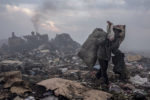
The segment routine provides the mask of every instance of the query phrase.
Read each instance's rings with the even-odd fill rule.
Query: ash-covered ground
[[[16,36],[14,32],[8,40],[8,43],[2,45],[0,52],[0,100],[150,100],[150,59],[140,55],[132,53],[126,53],[125,61],[128,71],[128,75],[129,79],[126,82],[119,80],[118,75],[113,73],[112,68],[113,66],[110,61],[108,73],[110,83],[108,87],[100,80],[96,79],[95,74],[99,67],[98,65],[94,66],[92,69],[87,67],[77,55],[80,48],[80,44],[73,40],[70,35],[65,33],[56,35],[54,39],[49,40],[48,36],[47,34],[43,35],[36,33],[32,32],[31,35],[20,37]]]

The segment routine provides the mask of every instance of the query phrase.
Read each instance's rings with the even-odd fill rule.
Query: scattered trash
[[[0,56],[0,100],[67,100],[71,99],[80,100],[105,100],[111,97],[111,100],[145,100],[150,97],[150,58],[144,57],[137,54],[127,53],[126,59],[126,63],[129,73],[130,79],[126,81],[119,80],[119,75],[114,73],[113,72],[113,64],[110,64],[108,71],[108,76],[110,80],[109,88],[104,86],[104,84],[100,81],[103,79],[96,79],[95,75],[100,68],[100,65],[91,66],[95,69],[94,71],[84,64],[82,60],[76,55],[80,48],[80,44],[74,41],[68,34],[64,33],[65,34],[60,34],[50,41],[49,42],[46,35],[37,34],[33,34],[40,39],[37,43],[34,38],[30,39],[31,35],[27,35],[25,39],[27,39],[25,42],[23,38],[17,37],[15,38],[11,36],[9,41],[15,41],[17,38],[18,44],[18,48],[13,48],[17,44],[16,42],[8,43],[9,47],[2,50],[0,50],[1,55]],[[31,40],[33,44],[29,46],[29,40]],[[25,48],[22,52],[22,46],[25,46],[26,50]],[[101,29],[97,31],[102,31]]]
[[[127,59],[129,62],[137,61],[141,60],[142,57],[139,55],[129,55],[128,54]]]
[[[34,97],[30,96],[27,98],[23,100],[36,100]]]
[[[144,69],[142,65],[140,64],[136,67],[140,70]]]
[[[14,100],[24,100],[24,99],[18,96],[13,99]]]
[[[130,82],[134,83],[132,84],[142,85],[147,82],[148,82],[148,79],[147,78],[143,78],[138,75],[137,75],[133,77],[130,77]]]
[[[93,68],[97,70],[99,70],[101,68],[100,65],[95,65]]]
[[[110,93],[111,92],[118,93],[122,93],[123,91],[118,85],[112,84],[111,84],[109,88]]]
[[[60,68],[61,72],[63,73],[67,72],[68,68]]]
[[[125,90],[135,90],[135,86],[131,84],[128,83],[121,86],[121,88],[123,88]]]
[[[147,100],[145,95],[139,93],[135,93],[134,96],[134,98],[132,99],[137,100]]]

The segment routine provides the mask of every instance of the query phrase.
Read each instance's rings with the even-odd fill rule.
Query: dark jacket
[[[97,53],[98,59],[106,60],[110,60],[111,56],[111,52],[112,53],[115,55],[116,55],[122,51],[119,50],[120,42],[120,37],[116,35],[115,34],[115,39],[113,41],[109,41],[106,37],[105,42],[103,42],[103,43],[99,45]]]

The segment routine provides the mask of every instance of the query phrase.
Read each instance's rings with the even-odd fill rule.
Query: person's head
[[[121,29],[113,28],[114,34],[114,38],[116,38],[120,37],[120,33],[123,31]]]
[[[120,38],[121,42],[124,40],[125,36],[125,27],[127,26],[123,25],[115,25],[114,27],[113,25],[113,30],[115,34],[115,38]]]

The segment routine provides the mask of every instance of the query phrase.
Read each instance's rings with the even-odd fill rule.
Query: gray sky
[[[13,31],[19,36],[26,34],[30,34],[31,31],[37,31],[44,34],[45,33],[49,34],[50,38],[55,36],[55,34],[65,33],[69,33],[77,42],[83,43],[91,32],[98,27],[106,29],[106,21],[109,20],[116,24],[125,24],[127,27],[127,31],[125,40],[121,46],[122,50],[131,50],[146,51],[150,51],[150,45],[149,47],[150,39],[150,0],[0,0],[0,39],[6,38],[10,36]]]

